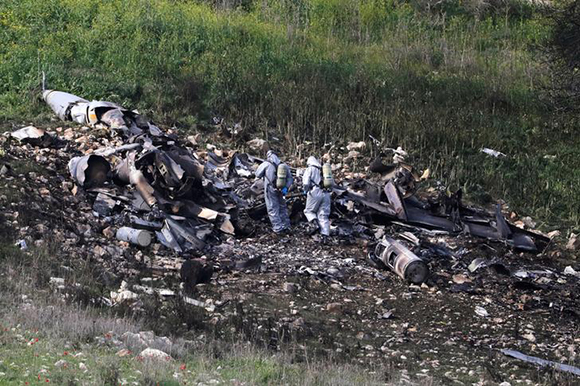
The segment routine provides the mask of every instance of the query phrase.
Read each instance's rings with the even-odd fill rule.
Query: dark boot
[[[319,231],[320,227],[317,219],[314,219],[308,223],[307,232],[308,235],[312,235]]]

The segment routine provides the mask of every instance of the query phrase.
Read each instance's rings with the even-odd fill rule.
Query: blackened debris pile
[[[46,90],[43,95],[46,102],[61,119],[92,126],[93,130],[86,141],[101,139],[102,147],[87,146],[82,154],[70,160],[69,169],[74,181],[93,197],[93,212],[120,228],[116,238],[142,247],[150,245],[153,234],[161,244],[180,254],[201,254],[210,240],[214,245],[221,244],[221,234],[243,237],[255,234],[255,220],[265,220],[265,214],[260,181],[253,181],[254,173],[261,159],[244,153],[229,152],[210,146],[204,151],[198,150],[195,141],[181,141],[175,133],[162,130],[135,111],[128,110],[111,102],[89,101],[68,93]],[[381,177],[373,180],[360,177],[343,179],[333,190],[332,234],[343,239],[366,239],[372,246],[370,256],[375,262],[388,266],[403,278],[419,284],[428,278],[428,266],[410,249],[427,246],[435,254],[453,255],[443,246],[431,244],[418,238],[425,234],[467,235],[504,243],[517,250],[535,252],[542,250],[550,239],[544,235],[520,228],[506,221],[499,204],[494,213],[463,204],[461,191],[432,197],[420,197],[416,192],[418,183],[429,176],[428,170],[421,175],[405,161],[407,154],[402,148],[394,149],[392,163],[385,164],[380,156],[370,163],[369,170]],[[294,222],[301,222],[301,193],[289,194]],[[349,154],[343,160],[359,158],[366,144],[361,142],[348,145]],[[393,224],[406,228],[405,234],[390,235],[401,240],[393,240],[386,234],[384,226]],[[44,135],[28,128],[37,142]],[[99,129],[104,129],[106,136],[96,137]],[[296,191],[300,191],[300,181],[298,177]],[[292,169],[293,173],[300,175],[301,170]]]
[[[47,89],[43,95],[45,100],[61,119],[88,125],[96,129],[106,129],[110,131],[111,142],[107,146],[96,149],[87,149],[84,154],[71,159],[69,165],[71,175],[77,184],[87,190],[94,198],[93,210],[96,215],[110,218],[115,225],[123,224],[130,228],[116,236],[122,240],[143,246],[148,245],[146,232],[152,232],[162,244],[178,253],[203,251],[207,239],[215,231],[233,235],[237,232],[235,224],[239,210],[249,207],[248,199],[239,193],[242,186],[248,188],[247,178],[253,176],[255,158],[245,154],[228,153],[209,148],[205,161],[198,156],[193,143],[181,143],[176,135],[166,133],[134,111],[130,111],[110,102],[94,101],[90,102],[71,94]]]
[[[406,358],[400,366],[443,373],[454,379],[453,372],[465,373],[468,366],[482,380],[490,360],[504,379],[513,375],[513,367],[504,365],[504,355],[560,369],[556,363],[578,364],[578,294],[580,271],[577,263],[559,261],[556,257],[578,250],[580,237],[572,233],[559,247],[553,243],[537,257],[549,238],[535,231],[534,221],[506,211],[506,206],[485,210],[464,204],[460,191],[452,193],[432,180],[417,188],[430,175],[407,164],[403,149],[390,149],[394,158],[385,163],[385,156],[371,159],[365,142],[352,143],[330,155],[337,184],[333,194],[331,237],[326,242],[306,235],[299,169],[293,169],[298,184],[287,196],[294,225],[292,234],[271,236],[263,200],[263,187],[252,178],[259,159],[249,155],[198,145],[199,138],[179,139],[172,130],[161,130],[135,113],[112,104],[89,102],[73,96],[62,105],[66,121],[77,117],[83,125],[46,130],[28,127],[0,137],[0,230],[13,229],[18,246],[35,254],[37,246],[58,247],[57,262],[46,273],[52,289],[91,304],[129,308],[138,315],[152,315],[183,334],[193,328],[229,339],[234,328],[268,347],[283,348],[283,337],[296,337],[298,344],[364,363],[381,359]],[[228,136],[210,129],[206,139],[233,149]],[[267,152],[266,140],[243,141],[257,156]],[[76,273],[88,265],[92,276],[88,283]],[[291,166],[305,166],[304,158],[286,160]],[[113,123],[104,113],[117,109],[108,115],[123,117]],[[376,267],[392,269],[398,276],[387,274]],[[298,156],[310,154],[299,144]],[[490,347],[499,350],[490,358]],[[368,164],[369,173],[359,172]],[[100,285],[95,293],[93,279]]]

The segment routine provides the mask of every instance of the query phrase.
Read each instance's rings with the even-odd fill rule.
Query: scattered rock
[[[246,144],[253,152],[258,153],[264,153],[268,150],[269,146],[267,142],[267,141],[264,140],[259,138],[254,139],[246,142]]]
[[[57,361],[54,365],[55,367],[60,368],[64,368],[68,367],[68,362],[64,360],[60,359],[62,360]]]
[[[144,350],[139,354],[142,358],[161,361],[167,361],[172,360],[172,357],[166,353],[162,351],[157,349],[148,348]]]
[[[46,188],[43,188],[39,189],[39,192],[42,197],[47,197],[51,195],[50,191]]]
[[[475,313],[480,316],[484,317],[488,317],[489,315],[489,314],[484,308],[480,306],[476,306],[475,309]]]
[[[155,339],[155,335],[153,331],[142,331],[138,333],[139,337],[149,344]]]
[[[299,317],[290,324],[293,329],[298,329],[302,328],[305,324],[304,319],[301,317]]]
[[[580,272],[575,270],[574,270],[572,266],[566,266],[564,270],[564,274],[569,275],[575,276],[579,278],[580,278]]]
[[[288,293],[294,293],[298,291],[298,287],[297,284],[288,282],[285,282],[283,286],[284,291]]]
[[[111,226],[110,226],[103,229],[102,234],[108,238],[112,238],[115,236],[115,232]]]
[[[452,278],[453,282],[457,284],[469,283],[473,281],[465,275],[463,274],[454,274]]]
[[[335,277],[339,275],[340,273],[339,269],[338,269],[334,267],[331,267],[327,269],[327,274],[328,274]]]
[[[339,303],[331,303],[327,305],[326,310],[330,313],[341,314],[342,312],[342,305]]]
[[[566,245],[566,249],[573,251],[575,251],[579,249],[580,247],[580,239],[577,234],[573,233],[571,233],[571,234]]]
[[[361,156],[360,152],[359,152],[355,150],[351,150],[347,155],[345,158],[345,161],[355,159],[362,157]]]
[[[117,292],[113,291],[110,292],[111,302],[114,304],[121,303],[126,301],[133,300],[138,298],[137,294],[127,289],[128,287],[127,283],[124,280],[121,284],[120,288]]]
[[[121,349],[115,354],[120,357],[124,357],[130,355],[131,353],[131,351],[127,349]]]
[[[525,218],[524,216],[521,220],[527,228],[534,229],[536,226],[536,222],[533,221],[531,217],[527,216]]]
[[[523,338],[531,342],[535,342],[536,340],[536,338],[533,333],[529,333],[522,335]]]
[[[201,259],[191,259],[185,261],[182,265],[180,269],[180,273],[181,279],[184,283],[186,289],[191,290],[198,284],[203,283],[209,282],[213,274],[214,269],[212,265]]]
[[[366,143],[363,141],[359,141],[361,142],[350,142],[347,146],[347,150],[352,151],[352,150],[361,151],[365,149],[366,147]]]

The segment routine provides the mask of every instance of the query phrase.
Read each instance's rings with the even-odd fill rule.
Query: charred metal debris
[[[212,146],[200,150],[194,140],[182,141],[172,130],[164,131],[138,113],[110,102],[90,101],[65,92],[46,90],[42,97],[61,120],[73,121],[91,128],[86,136],[104,136],[107,146],[96,149],[88,148],[69,161],[68,168],[75,183],[86,192],[91,203],[94,216],[104,218],[116,231],[116,238],[142,248],[148,248],[155,240],[184,259],[196,258],[207,252],[208,245],[219,245],[226,237],[244,238],[265,230],[266,213],[260,180],[254,182],[254,173],[262,159],[246,153],[219,150]],[[523,229],[507,221],[498,203],[494,213],[463,204],[461,191],[450,194],[423,196],[416,193],[418,184],[429,176],[428,170],[420,176],[415,168],[405,161],[407,153],[399,149],[390,149],[394,154],[391,162],[386,164],[380,156],[368,166],[375,178],[345,178],[333,188],[331,236],[341,242],[356,242],[363,240],[368,247],[369,257],[376,265],[389,268],[403,279],[421,285],[429,276],[429,261],[437,256],[455,260],[455,253],[444,244],[428,241],[428,237],[442,235],[463,237],[472,236],[484,242],[502,243],[516,250],[537,253],[551,241],[546,235]],[[15,139],[36,146],[63,146],[63,141],[32,126],[11,133]],[[289,208],[296,232],[306,233],[302,224],[303,197],[298,177],[297,182],[288,196]],[[347,158],[356,158],[365,143],[349,144]],[[260,258],[255,257],[245,262],[236,263],[244,268],[255,260],[260,264]],[[264,150],[265,142],[260,140],[258,151]],[[301,169],[292,169],[299,177]],[[188,273],[182,271],[182,277],[189,278]],[[338,172],[339,164],[333,166]]]
[[[160,321],[159,327],[203,337],[199,330],[229,339],[234,330],[261,344],[280,349],[290,341],[362,363],[383,358],[420,373],[429,370],[445,375],[447,384],[458,374],[472,371],[481,378],[491,370],[497,383],[511,378],[515,367],[503,365],[507,355],[527,367],[526,362],[575,375],[578,364],[578,288],[580,276],[579,263],[559,260],[580,250],[578,234],[558,235],[559,231],[541,234],[530,217],[520,217],[503,205],[484,210],[464,203],[461,191],[453,192],[429,178],[429,171],[416,171],[403,149],[384,149],[377,139],[371,152],[371,142],[355,142],[333,148],[326,146],[320,160],[331,161],[336,184],[332,196],[331,237],[325,240],[311,235],[303,215],[304,199],[300,183],[309,144],[298,145],[293,159],[282,153],[299,183],[286,196],[293,225],[291,234],[272,235],[263,198],[263,188],[253,175],[261,160],[253,155],[217,149],[202,142],[220,143],[223,148],[239,148],[256,155],[265,155],[269,144],[261,138],[251,139],[240,125],[233,131],[218,120],[205,136],[181,138],[171,129],[161,129],[137,113],[107,102],[90,102],[69,94],[47,91],[44,97],[63,119],[80,123],[46,130],[29,126],[0,136],[0,230],[26,254],[45,250],[59,254],[39,279],[67,299],[126,310]],[[89,278],[76,274],[89,266]],[[490,358],[490,347],[498,349]],[[379,151],[385,155],[371,159]]]

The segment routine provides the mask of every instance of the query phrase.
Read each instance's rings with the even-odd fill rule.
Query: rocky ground
[[[0,139],[0,219],[5,236],[31,253],[42,250],[49,258],[37,279],[67,297],[88,304],[145,317],[156,332],[195,340],[211,337],[227,340],[244,339],[276,351],[288,351],[297,363],[325,357],[368,365],[383,363],[406,372],[411,379],[433,379],[444,384],[577,384],[579,377],[505,357],[499,350],[512,349],[540,358],[580,366],[580,297],[580,266],[571,253],[562,253],[558,243],[551,243],[542,254],[515,252],[502,243],[405,228],[401,225],[380,226],[380,231],[393,236],[409,230],[453,253],[448,256],[427,256],[432,276],[422,286],[410,285],[368,259],[368,240],[334,237],[326,244],[307,234],[298,223],[292,235],[271,235],[266,221],[256,224],[256,232],[248,238],[219,235],[199,261],[214,264],[214,274],[209,282],[185,290],[178,271],[185,259],[157,243],[143,249],[114,239],[115,224],[94,215],[89,196],[70,179],[66,165],[71,157],[84,151],[96,135],[87,128],[57,128],[54,133],[64,142],[62,148],[23,145],[5,136]],[[483,263],[478,269],[468,268],[476,258]]]

